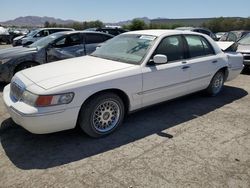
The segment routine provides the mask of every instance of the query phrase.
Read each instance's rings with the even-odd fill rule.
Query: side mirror
[[[167,56],[166,55],[158,54],[154,56],[153,59],[154,63],[157,64],[163,64],[168,62]]]

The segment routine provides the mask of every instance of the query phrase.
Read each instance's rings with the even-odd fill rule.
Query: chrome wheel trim
[[[216,75],[213,80],[212,87],[213,93],[215,94],[219,93],[223,85],[224,79],[224,77],[222,73],[220,73]]]
[[[119,120],[121,112],[120,113],[120,108],[118,103],[112,100],[106,100],[97,106],[97,107],[94,111],[92,117],[92,122],[95,129],[99,132],[105,133],[113,129],[117,124]]]

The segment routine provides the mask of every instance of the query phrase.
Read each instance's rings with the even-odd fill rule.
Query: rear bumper
[[[49,111],[45,112],[40,112],[39,108],[36,108],[28,105],[22,102],[13,102],[10,96],[10,85],[7,85],[4,89],[3,93],[3,97],[5,105],[13,121],[27,130],[32,133],[39,134],[43,134],[61,131],[74,128],[76,124],[79,110],[81,109],[77,108],[74,108],[57,110],[53,110],[53,106]]]
[[[244,65],[241,66],[243,67],[232,68],[228,68],[228,76],[226,81],[228,81],[232,80],[238,76],[242,71],[244,67]]]

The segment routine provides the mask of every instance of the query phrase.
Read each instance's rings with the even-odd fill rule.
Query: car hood
[[[113,61],[105,59],[89,56],[82,57],[74,58],[38,66],[28,69],[22,71],[21,73],[27,78],[39,86],[46,90],[62,85],[86,79],[91,79],[97,76],[102,76],[100,75],[108,74],[113,72],[131,67],[135,65]]]
[[[237,51],[237,52],[246,53],[250,53],[250,45],[244,45],[238,44]]]
[[[12,40],[15,41],[20,40],[21,39],[25,37],[26,36],[23,35],[16,37]]]
[[[28,53],[32,53],[37,52],[37,48],[31,48],[25,47],[19,46],[21,47],[16,47],[8,48],[0,50],[0,59],[6,59],[18,56],[24,55]]]

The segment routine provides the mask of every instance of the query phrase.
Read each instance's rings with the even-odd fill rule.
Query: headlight
[[[23,102],[32,106],[35,106],[36,101],[38,97],[38,95],[36,95],[26,90],[25,90],[22,95],[21,99]]]
[[[24,91],[22,96],[22,100],[23,102],[32,106],[40,107],[44,107],[56,105],[68,104],[72,101],[74,97],[74,93],[57,94],[55,95],[36,95],[28,91]]]

